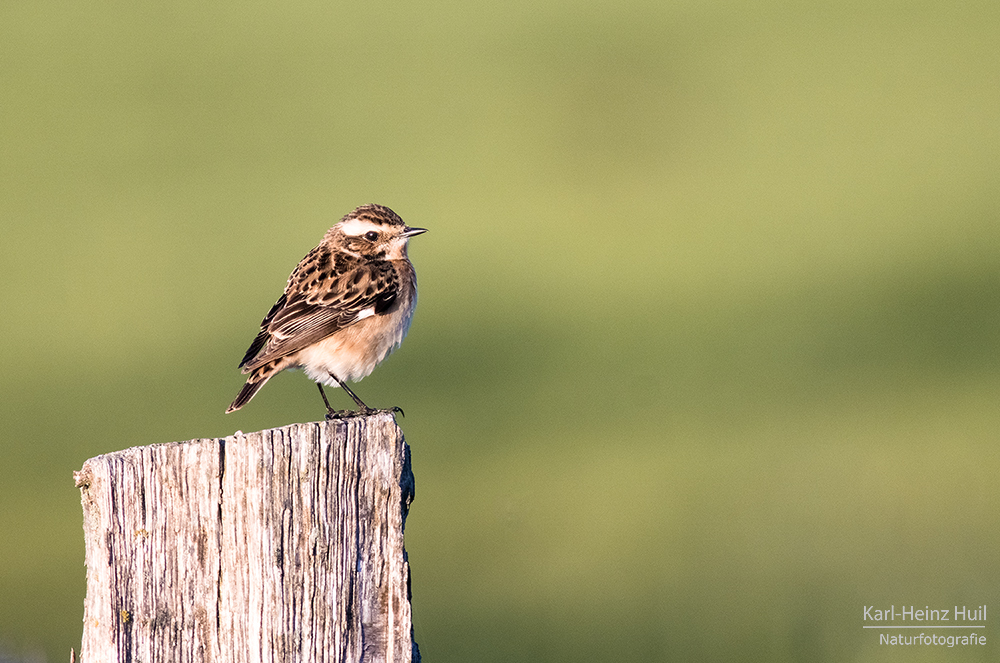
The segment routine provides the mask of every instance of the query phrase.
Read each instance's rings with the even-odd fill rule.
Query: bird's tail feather
[[[262,376],[254,374],[247,381],[231,405],[227,408],[226,413],[231,413],[241,408],[249,402],[257,392],[269,379],[271,375]]]
[[[236,398],[226,411],[226,414],[234,412],[250,402],[250,400],[272,377],[276,375],[284,369],[288,367],[287,362],[280,359],[276,359],[270,363],[255,369],[251,372],[247,382],[236,396]]]

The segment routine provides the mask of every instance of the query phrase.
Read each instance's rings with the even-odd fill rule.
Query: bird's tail
[[[249,402],[253,397],[266,383],[269,379],[282,370],[288,367],[288,361],[284,358],[280,358],[270,362],[251,371],[247,381],[231,405],[227,408],[226,413],[231,413],[241,408]]]
[[[249,402],[261,387],[268,381],[265,379],[258,382],[250,380],[247,381],[231,405],[227,408],[226,413],[231,413],[241,408]]]

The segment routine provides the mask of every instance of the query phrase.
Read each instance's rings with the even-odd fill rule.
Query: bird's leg
[[[339,413],[331,407],[323,389],[322,384],[317,382],[317,386],[320,392],[322,398],[327,409],[327,413],[326,418],[328,420],[333,419],[337,417]]]
[[[354,401],[358,407],[360,414],[369,415],[380,411],[368,406],[348,387],[346,383],[331,372],[330,375],[339,385]],[[317,383],[328,409],[327,419],[342,418],[347,412],[336,411],[331,408],[322,389],[322,385]],[[390,410],[405,416],[403,410],[397,406],[393,406]]]
[[[352,398],[359,408],[359,411],[365,414],[370,414],[376,411],[369,407],[347,386],[347,385],[344,381],[331,373],[331,377],[335,379],[344,391]]]

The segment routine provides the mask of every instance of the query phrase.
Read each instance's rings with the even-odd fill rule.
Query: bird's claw
[[[378,409],[367,407],[356,410],[328,410],[325,416],[325,421],[338,420],[352,417],[363,416],[369,416],[386,412],[395,414],[396,412],[405,417],[403,409],[397,406],[384,409]]]

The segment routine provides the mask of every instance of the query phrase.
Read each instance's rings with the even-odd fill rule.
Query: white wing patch
[[[339,224],[342,231],[345,235],[352,236],[360,236],[365,233],[373,230],[377,232],[381,230],[382,226],[373,223],[365,219],[359,218],[351,218]]]
[[[374,307],[369,307],[358,312],[357,316],[355,318],[355,322],[357,322],[367,318],[375,315],[375,311]]]

